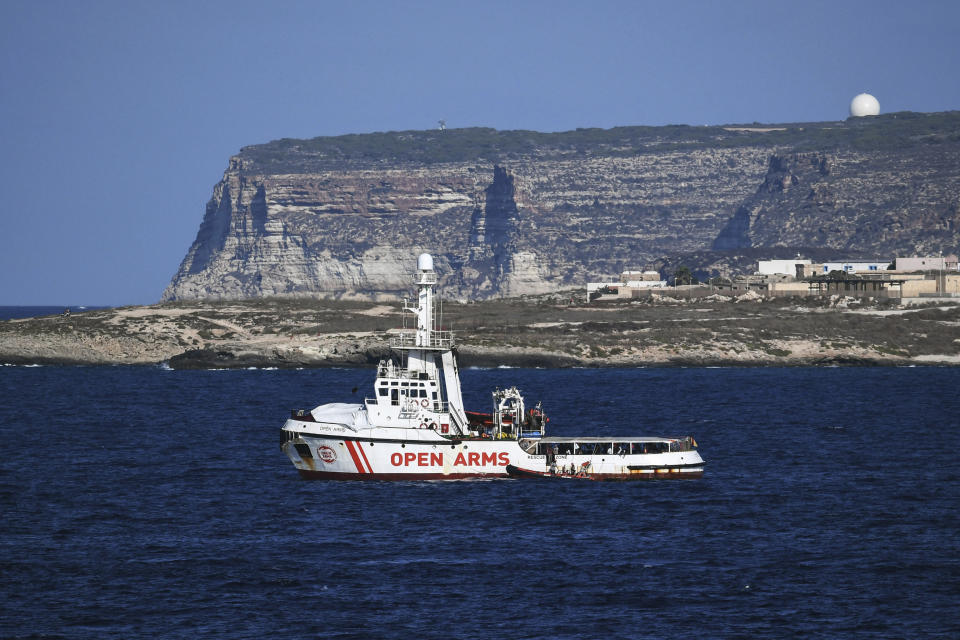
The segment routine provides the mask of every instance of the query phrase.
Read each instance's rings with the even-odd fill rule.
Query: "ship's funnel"
[[[422,253],[418,258],[417,268],[421,271],[433,271],[433,259],[431,255],[427,253]]]

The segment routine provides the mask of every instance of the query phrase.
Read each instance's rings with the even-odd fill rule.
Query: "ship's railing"
[[[436,273],[432,271],[417,271],[415,282],[419,285],[433,285],[437,283],[438,277]]]
[[[417,336],[415,332],[403,333],[393,336],[389,339],[389,344],[391,348],[400,349],[423,348],[448,349],[452,348],[454,344],[454,337],[452,331],[430,331],[426,345],[417,345]]]

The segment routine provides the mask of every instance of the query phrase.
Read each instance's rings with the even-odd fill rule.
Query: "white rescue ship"
[[[399,333],[389,343],[398,358],[379,362],[373,395],[360,404],[331,403],[308,410],[294,410],[282,429],[282,448],[303,478],[409,480],[516,477],[586,478],[591,479],[693,478],[702,476],[704,464],[691,437],[674,438],[624,437],[546,438],[546,419],[539,405],[528,410],[520,392],[514,387],[493,392],[493,413],[467,412],[464,408],[452,333],[434,329],[434,286],[437,280],[430,254],[419,255],[416,277],[418,296],[416,308],[404,308],[416,315],[417,331]]]

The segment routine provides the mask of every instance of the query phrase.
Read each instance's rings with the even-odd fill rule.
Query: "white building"
[[[621,274],[621,279],[625,284],[626,287],[635,289],[644,288],[657,288],[666,286],[666,281],[661,280],[659,272],[651,269],[646,271],[626,271]]]
[[[897,271],[929,271],[933,270],[942,271],[956,271],[958,268],[958,258],[954,255],[949,255],[945,256],[925,257],[916,257],[896,258],[895,263],[895,267]]]
[[[833,271],[840,271],[848,273],[857,273],[882,271],[886,271],[890,263],[889,259],[880,261],[869,261],[827,262],[820,264],[820,273],[824,275],[828,274]]]
[[[629,297],[629,290],[638,289],[663,288],[667,285],[666,281],[660,279],[659,272],[651,270],[645,271],[626,271],[621,274],[619,282],[601,282],[587,283],[587,290],[588,294],[604,289],[611,289],[616,290],[620,293],[621,297]]]
[[[787,260],[771,260],[759,261],[757,272],[761,275],[773,275],[782,274],[796,277],[797,273],[797,265],[801,265],[805,266],[811,264],[811,259],[806,259],[796,258]]]
[[[662,280],[630,280],[625,283],[626,288],[636,289],[647,288],[659,288],[666,287],[667,282]]]
[[[622,282],[639,281],[656,281],[660,280],[660,275],[658,271],[652,270],[647,270],[643,271],[624,271],[620,277]]]

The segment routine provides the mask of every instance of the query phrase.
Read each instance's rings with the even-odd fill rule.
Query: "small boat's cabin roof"
[[[689,451],[697,446],[695,441],[690,437],[677,438],[655,437],[545,437],[537,439],[525,439],[522,444],[528,453],[551,456],[614,454],[624,455],[643,454],[656,454],[677,451]]]

